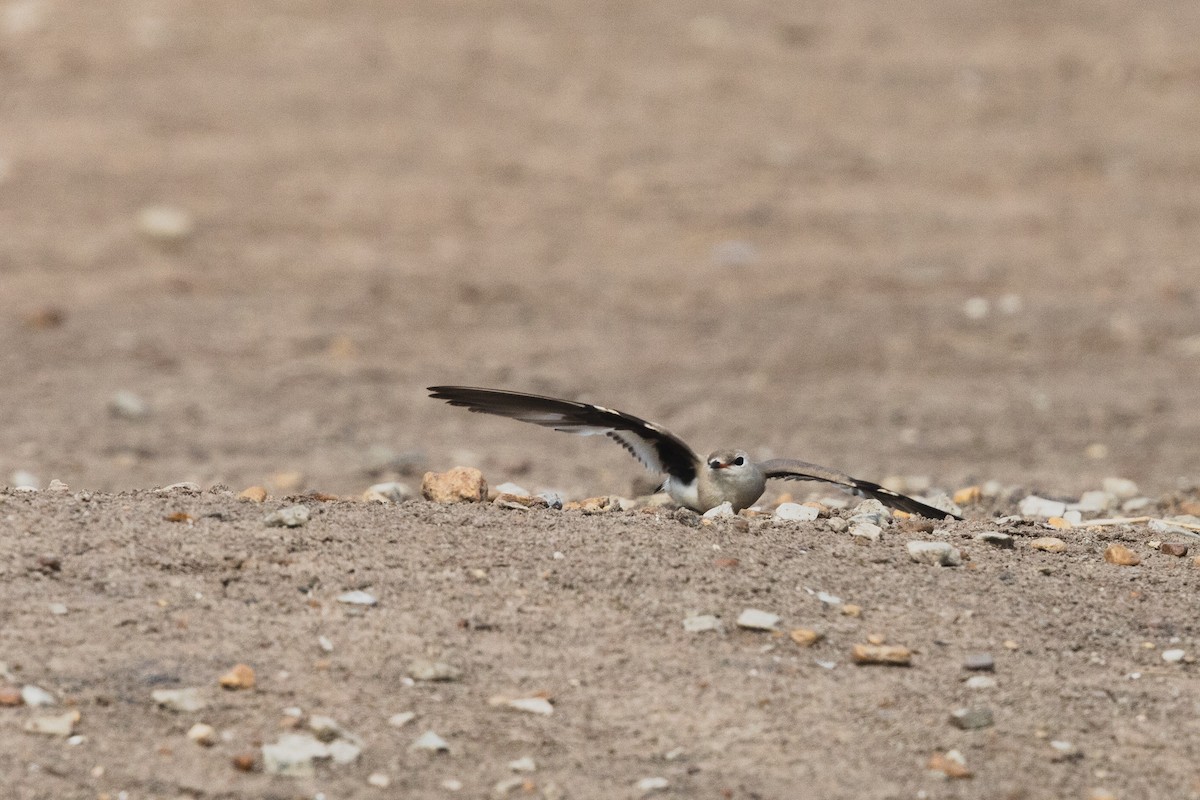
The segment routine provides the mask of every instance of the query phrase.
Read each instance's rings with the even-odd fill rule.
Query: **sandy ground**
[[[65,481],[70,492],[0,493],[4,682],[38,685],[81,711],[78,745],[21,730],[37,708],[0,708],[0,767],[15,798],[490,796],[523,754],[538,764],[510,796],[638,797],[637,780],[661,775],[676,797],[1062,798],[1200,797],[1195,665],[1162,661],[1164,649],[1197,653],[1197,567],[1151,550],[1146,525],[1065,531],[1066,554],[1030,550],[1039,525],[987,522],[1030,492],[1071,501],[1112,475],[1134,480],[1154,515],[1186,514],[1200,480],[1200,60],[1196,3],[573,3],[9,1],[0,14],[0,483]],[[998,481],[1006,492],[936,532],[888,527],[881,542],[858,546],[826,524],[698,528],[640,512],[604,516],[316,500],[311,491],[354,498],[373,482],[469,463],[489,477],[576,496],[629,493],[639,470],[618,448],[463,413],[423,397],[434,382],[501,386],[595,401],[662,422],[703,451],[727,445],[823,463],[920,493]],[[361,759],[299,780],[234,770],[231,759],[278,738],[284,708],[332,716],[364,741]],[[780,630],[819,626],[827,637],[812,650],[732,624],[746,606],[781,614]],[[852,667],[847,652],[873,633],[917,651],[910,668]],[[908,561],[905,541],[942,537],[967,551],[965,567],[937,568]],[[212,695],[207,711],[178,714],[154,707],[152,689],[196,685]],[[404,685],[415,658],[441,659],[463,671],[457,683]],[[966,690],[963,658],[984,650],[995,657],[997,689]],[[295,531],[264,527],[262,518],[302,494],[314,518]],[[547,718],[496,709],[488,698],[543,693],[556,704]],[[929,756],[959,749],[975,777],[950,781],[928,775]],[[256,689],[221,693],[215,678],[238,661],[256,667]],[[994,726],[962,732],[946,720],[961,705],[988,707]],[[153,236],[145,211],[180,210],[191,230]],[[1099,554],[1117,540],[1144,555],[1140,567],[1106,565]],[[450,742],[450,754],[409,753],[409,743],[430,728]],[[723,632],[687,635],[681,621],[694,612],[720,615]],[[334,597],[365,586],[380,604],[355,616]],[[989,528],[1014,534],[1016,550],[990,550],[971,537]],[[228,736],[206,750],[183,736],[199,720]],[[262,506],[208,488],[254,485],[272,493]],[[863,606],[862,617],[844,616],[808,588]],[[151,489],[194,480],[205,493],[154,494]],[[404,729],[386,721],[403,710],[418,714]]]

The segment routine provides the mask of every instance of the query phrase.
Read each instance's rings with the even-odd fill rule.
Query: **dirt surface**
[[[0,493],[0,656],[14,685],[36,684],[81,711],[78,744],[21,730],[42,709],[0,708],[0,769],[14,798],[491,796],[521,755],[538,763],[509,796],[636,797],[641,778],[667,778],[666,797],[1081,798],[1105,788],[1121,799],[1200,796],[1195,664],[1163,662],[1164,649],[1196,654],[1198,568],[1150,549],[1147,526],[1063,530],[1064,554],[1029,549],[1041,525],[990,521],[1028,492],[1073,501],[1111,475],[1135,480],[1153,516],[1188,513],[1200,475],[1200,87],[1197,3],[691,3],[69,2],[12,0],[0,11],[0,484],[66,482],[70,492]],[[309,491],[356,498],[371,483],[457,465],[571,497],[629,493],[639,469],[618,448],[461,412],[423,397],[434,382],[497,386],[591,400],[662,422],[700,450],[741,445],[761,457],[799,457],[922,493],[998,480],[1004,492],[936,533],[888,527],[879,543],[859,546],[827,524],[691,527],[663,513],[605,515],[306,499],[314,518],[298,529],[266,528],[262,516]],[[361,759],[300,780],[234,770],[230,759],[278,738],[284,708],[332,716],[364,741]],[[748,606],[827,633],[814,649],[733,625]],[[853,667],[847,653],[873,633],[915,650],[911,668]],[[963,568],[911,563],[904,543],[944,538],[967,551]],[[156,708],[151,690],[195,685],[211,695],[208,710],[181,714]],[[415,658],[441,659],[463,671],[456,683],[404,685]],[[496,708],[488,698],[544,693],[556,704],[547,718]],[[957,748],[975,777],[950,781],[929,776],[930,756]],[[965,689],[964,657],[992,653],[997,689]],[[256,689],[221,693],[216,677],[239,661],[257,669]],[[191,230],[154,235],[143,213],[160,207],[183,212]],[[994,725],[963,732],[947,716],[961,705],[991,709]],[[1100,553],[1120,540],[1144,556],[1137,568],[1105,564]],[[449,741],[449,754],[409,753],[408,745],[429,728]],[[685,633],[681,621],[694,612],[720,615],[722,632]],[[1017,536],[1016,550],[991,550],[970,537],[990,528]],[[208,487],[254,485],[272,493],[261,506]],[[360,587],[380,600],[357,615],[334,597]],[[196,721],[217,727],[219,743],[203,749],[183,736]],[[862,606],[859,618],[816,600],[811,588]],[[154,494],[151,488],[191,480],[205,492]],[[418,714],[404,729],[387,723],[403,710]]]

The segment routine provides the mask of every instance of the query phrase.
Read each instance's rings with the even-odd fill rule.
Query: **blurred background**
[[[1200,477],[1200,6],[1194,2],[434,2],[246,2],[3,0],[0,20],[0,483],[64,481],[74,489],[126,490],[180,481],[352,493],[388,475],[471,462],[500,480],[582,494],[626,492],[639,469],[617,448],[453,410],[424,397],[427,384],[463,382],[598,401],[663,423],[703,451],[727,444],[824,463],[866,478],[896,477],[950,488],[990,479],[1066,496],[1119,474],[1154,496]]]

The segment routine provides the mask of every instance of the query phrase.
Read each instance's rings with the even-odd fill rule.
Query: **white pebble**
[[[962,562],[961,554],[957,549],[947,542],[931,541],[911,541],[906,544],[907,551],[913,561],[920,563],[936,564],[943,566],[959,566]]]
[[[301,527],[308,522],[310,515],[309,509],[303,505],[299,504],[283,508],[268,514],[264,518],[264,524],[269,527],[286,527],[290,528]]]
[[[111,415],[118,418],[130,420],[143,419],[149,415],[150,409],[147,403],[138,395],[128,390],[120,390],[109,401],[108,408]]]
[[[445,740],[434,732],[430,730],[425,732],[412,743],[409,748],[410,751],[418,751],[445,752],[449,751],[449,745]]]
[[[318,637],[318,645],[323,652],[330,653],[334,650],[334,646],[331,640],[325,636],[322,635]]]
[[[31,707],[48,706],[52,706],[57,704],[57,700],[53,694],[35,685],[25,685],[21,690],[21,697],[24,704]]]
[[[528,755],[524,757],[508,762],[508,768],[515,772],[524,772],[528,773],[535,772],[537,768],[534,759]]]
[[[978,321],[987,317],[990,311],[990,303],[986,298],[980,297],[972,297],[965,301],[962,310],[964,315],[969,319]]]
[[[540,697],[529,697],[509,700],[505,705],[515,710],[546,716],[553,714],[554,710],[554,706],[547,699]]]
[[[786,502],[779,505],[775,510],[774,515],[777,519],[785,521],[812,521],[817,519],[819,515],[819,511],[816,507],[803,505],[795,503]]]
[[[779,615],[757,609],[747,608],[740,614],[736,622],[739,627],[753,630],[774,631],[781,619]]]
[[[683,621],[684,630],[691,633],[695,633],[718,630],[722,627],[720,621],[715,615],[695,615],[687,617]]]
[[[508,494],[525,497],[529,496],[529,492],[523,487],[511,482],[506,482],[494,487],[495,492],[502,494]]]
[[[668,780],[663,777],[656,776],[644,778],[638,781],[636,785],[637,789],[643,794],[648,794],[669,788],[670,784]]]
[[[1177,663],[1183,660],[1185,656],[1185,651],[1182,649],[1171,649],[1163,651],[1162,656],[1163,660],[1168,663]]]
[[[709,519],[720,518],[729,518],[735,516],[731,503],[727,501],[705,512],[702,516]]]
[[[60,616],[68,614],[68,609],[66,605],[61,603],[50,603],[48,607],[49,612],[53,615]]]
[[[880,540],[882,533],[882,529],[879,525],[869,522],[858,522],[849,531],[850,536],[854,538],[873,542]]]
[[[388,724],[397,728],[403,727],[416,718],[415,712],[408,711],[406,712],[399,712],[389,717]]]
[[[30,490],[38,490],[40,487],[40,482],[36,475],[26,470],[17,470],[12,473],[10,479],[10,486],[15,489]]]
[[[1085,513],[1098,513],[1106,510],[1115,502],[1115,497],[1106,491],[1101,490],[1085,491],[1081,496],[1079,501],[1074,507],[1079,511]]]
[[[390,776],[386,773],[382,772],[372,772],[367,779],[367,783],[371,786],[378,788],[386,788],[390,786],[391,780]]]
[[[1137,484],[1133,481],[1128,479],[1117,477],[1106,477],[1102,483],[1103,489],[1117,498],[1122,501],[1131,499],[1139,494],[1139,490]]]
[[[145,238],[164,245],[177,245],[191,236],[194,230],[194,224],[191,214],[184,209],[163,205],[145,207],[138,213],[138,229]]]
[[[372,595],[364,591],[358,590],[354,590],[342,594],[337,597],[337,601],[344,604],[368,606],[373,606],[377,604],[377,599]]]
[[[1030,495],[1022,499],[1019,505],[1020,514],[1025,517],[1061,517],[1066,511],[1066,503],[1052,500],[1034,495]]]
[[[998,684],[996,678],[986,675],[976,675],[969,678],[965,681],[965,686],[970,689],[978,690],[995,688]]]

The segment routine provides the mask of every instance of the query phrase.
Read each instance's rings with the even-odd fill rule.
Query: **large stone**
[[[445,504],[467,502],[482,502],[487,499],[488,491],[486,480],[478,469],[467,467],[458,467],[442,473],[426,472],[423,477],[421,491],[424,498],[431,501]]]
[[[1104,560],[1109,563],[1117,565],[1128,566],[1138,566],[1141,562],[1141,558],[1132,550],[1120,544],[1113,543],[1107,546],[1104,552]]]

